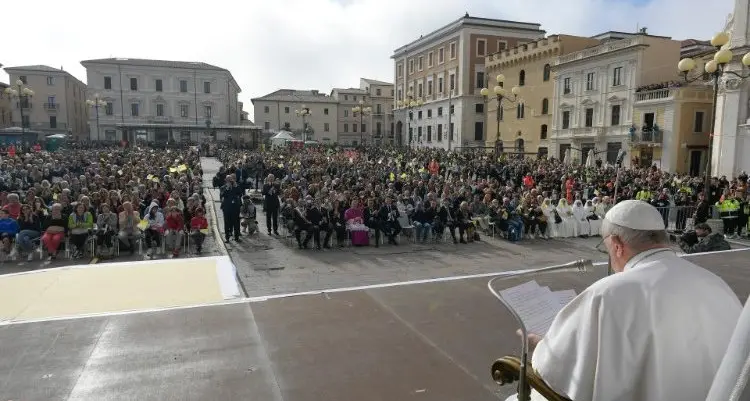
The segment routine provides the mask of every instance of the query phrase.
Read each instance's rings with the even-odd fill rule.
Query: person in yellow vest
[[[723,199],[716,203],[724,226],[724,234],[726,238],[736,238],[735,230],[737,229],[738,217],[740,209],[740,202],[735,197],[731,197],[727,194]]]
[[[650,191],[649,191],[647,187],[643,187],[640,191],[637,192],[636,196],[636,200],[647,201],[645,202],[650,202],[652,198],[652,195]]]

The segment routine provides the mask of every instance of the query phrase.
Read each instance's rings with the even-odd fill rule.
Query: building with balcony
[[[396,49],[391,57],[394,61],[395,98],[397,109],[395,113],[395,128],[397,143],[406,146],[421,146],[447,148],[485,146],[485,124],[484,101],[479,93],[485,84],[485,57],[490,54],[543,38],[545,33],[538,23],[519,22],[472,17],[467,14],[457,20]],[[421,105],[410,107],[411,101],[421,101]]]
[[[308,139],[315,140],[323,143],[330,144],[337,142],[338,105],[335,98],[321,93],[317,90],[303,90],[281,89],[266,95],[252,99],[254,111],[254,123],[262,127],[264,134],[268,135],[283,130],[292,132],[301,139],[303,138],[302,132],[306,131]],[[306,110],[306,113],[298,113],[302,110]]]
[[[43,134],[70,134],[76,139],[84,139],[88,137],[88,109],[86,103],[86,85],[78,79],[66,71],[43,65],[30,66],[8,67],[4,69],[9,74],[11,86],[19,80],[27,87],[34,91],[34,95],[26,101],[17,98],[9,99],[12,113],[12,125],[25,128]]]
[[[3,94],[5,90],[9,85],[0,81],[0,129],[10,127],[12,123],[12,114],[11,101],[9,97]]]
[[[368,124],[368,116],[353,112],[355,107],[372,107],[368,92],[363,89],[355,88],[333,88],[330,95],[338,104],[337,128],[338,132],[338,138],[337,142],[343,145],[354,146],[362,144],[372,144],[371,139],[371,125]]]
[[[629,149],[630,129],[633,124],[633,103],[636,90],[645,85],[673,81],[679,78],[675,62],[679,61],[681,43],[666,37],[648,35],[643,30],[636,34],[609,32],[592,37],[601,41],[599,45],[558,57],[553,61],[552,68],[555,80],[555,88],[551,110],[553,116],[549,139],[550,155],[561,159],[568,148],[573,159],[582,162],[592,148],[598,158],[614,164],[620,149]],[[624,164],[629,165],[630,157],[625,157]]]
[[[711,117],[712,90],[710,86],[699,85],[675,86],[636,92],[633,107],[633,124],[630,129],[630,160],[637,161],[640,166],[646,167],[655,165],[661,169],[671,172],[688,173],[693,176],[699,176],[704,170],[707,159],[708,143]]]
[[[81,61],[82,65],[87,69],[88,97],[93,99],[97,94],[104,102],[104,106],[98,109],[98,123],[95,109],[90,112],[91,139],[113,141],[126,140],[130,141],[141,140],[160,142],[191,141],[200,142],[213,138],[221,140],[229,138],[234,134],[240,141],[248,131],[240,128],[240,109],[238,97],[241,89],[229,70],[202,62],[193,62],[116,58]]]
[[[370,102],[364,107],[370,107],[371,111],[368,117],[369,122],[368,124],[371,130],[371,138],[368,142],[376,145],[385,144],[395,145],[394,124],[394,116],[393,112],[394,104],[394,93],[395,91],[393,83],[364,78],[360,78],[360,89],[364,91],[368,94]]]
[[[549,132],[552,120],[552,101],[555,86],[554,73],[551,66],[555,58],[599,44],[599,40],[590,38],[565,35],[553,35],[548,37],[503,50],[488,56],[485,61],[486,84],[491,93],[485,104],[486,125],[487,129],[485,136],[487,147],[495,147],[500,151],[509,151],[547,155],[549,147]],[[503,86],[509,89],[517,85],[522,92],[514,103],[510,97],[502,101],[503,106],[498,115],[498,100],[492,89],[498,84],[495,78],[502,73],[505,78]]]

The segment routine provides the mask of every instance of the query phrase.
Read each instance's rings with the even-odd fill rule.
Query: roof
[[[686,39],[681,42],[680,58],[685,58],[687,57],[692,58],[704,56],[712,53],[716,52],[716,48],[711,45],[709,41],[698,40],[694,39]]]
[[[251,99],[251,102],[255,103],[255,101],[273,101],[284,102],[307,103],[317,102],[320,103],[336,103],[336,100],[331,97],[316,90],[305,90],[283,89],[279,89],[279,90],[263,96]]]
[[[66,71],[44,65],[31,65],[29,66],[25,66],[7,67],[3,68],[7,71],[27,71],[44,72],[48,72],[67,73]]]
[[[380,81],[378,80],[366,78],[362,78],[364,81],[372,85],[393,85],[393,83],[391,82]]]
[[[671,37],[665,36],[652,35],[644,32],[631,32],[611,31],[607,31],[591,37],[591,38],[596,39],[602,40],[611,39],[618,39],[627,38],[635,36],[643,36],[661,39],[672,39]]]

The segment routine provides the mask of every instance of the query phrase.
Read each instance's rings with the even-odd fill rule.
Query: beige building
[[[507,151],[546,154],[548,150],[548,135],[552,120],[552,101],[555,85],[555,78],[551,66],[556,57],[597,45],[600,40],[589,38],[565,35],[553,35],[546,38],[527,43],[492,54],[486,58],[485,67],[487,74],[487,87],[489,91],[485,110],[487,131],[485,137],[488,147],[495,147],[500,151]],[[496,77],[502,73],[505,78],[503,85],[508,91],[515,86],[520,87],[521,93],[515,100],[512,96],[502,100],[502,107],[499,114],[497,96],[494,92],[494,87],[498,85]]]
[[[0,129],[10,127],[12,123],[12,115],[11,102],[8,96],[3,93],[8,86],[9,85],[0,81]]]
[[[356,146],[362,144],[372,144],[370,134],[371,127],[368,120],[369,117],[353,111],[354,107],[372,107],[367,91],[356,88],[334,88],[331,92],[331,97],[336,100],[338,107],[338,119],[337,124],[338,134],[338,138],[337,142],[344,145]]]
[[[394,61],[395,93],[396,98],[395,127],[397,142],[405,146],[422,146],[448,148],[475,146],[485,146],[485,124],[484,101],[479,93],[485,84],[485,58],[489,54],[543,38],[545,33],[538,24],[472,17],[467,14],[457,20],[396,49],[391,57]],[[409,107],[411,100],[423,102],[416,107]]]
[[[11,99],[13,125],[19,126],[23,123],[26,128],[45,134],[69,134],[78,139],[84,139],[89,137],[88,118],[89,111],[86,102],[86,85],[66,71],[42,65],[33,66],[6,67],[5,71],[9,74],[11,86],[20,79],[29,88],[34,91],[34,95],[26,105],[16,99]],[[23,116],[23,122],[21,122],[21,107],[24,107]]]
[[[645,29],[638,33],[609,32],[592,37],[601,41],[599,45],[556,57],[551,68],[555,78],[555,90],[551,107],[552,121],[549,138],[549,154],[561,160],[569,148],[572,161],[582,162],[593,149],[597,158],[613,164],[621,150],[629,151],[630,145],[630,134],[633,123],[633,107],[636,91],[646,85],[670,82],[679,78],[676,63],[680,58],[681,43],[666,37],[647,35]],[[632,157],[625,157],[624,164],[629,165]]]
[[[371,142],[376,145],[385,144],[395,144],[394,127],[394,116],[393,112],[394,104],[394,86],[392,83],[364,78],[360,78],[360,89],[368,93],[370,101],[370,105],[365,105],[365,107],[371,107],[371,111],[368,117],[372,138]]]
[[[307,139],[314,140],[327,144],[337,142],[338,105],[335,99],[316,90],[303,90],[281,89],[267,95],[252,99],[254,110],[254,123],[263,128],[264,133],[269,134],[284,130],[293,132],[298,138],[302,139],[303,126],[307,127]],[[310,113],[300,113],[304,110]]]

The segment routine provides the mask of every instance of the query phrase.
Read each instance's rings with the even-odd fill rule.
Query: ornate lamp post
[[[97,141],[100,141],[100,131],[99,112],[99,108],[106,106],[107,103],[101,99],[99,93],[95,94],[93,99],[86,100],[86,104],[90,107],[92,107],[95,109],[96,121],[96,137]]]
[[[369,106],[367,107],[364,106],[364,101],[360,99],[359,106],[352,107],[352,111],[355,117],[359,114],[360,136],[360,145],[364,145],[364,140],[363,117],[370,114],[372,109]]]
[[[20,111],[21,121],[22,134],[25,133],[24,114],[24,109],[31,107],[30,101],[34,94],[34,91],[24,84],[22,80],[18,79],[15,83],[15,86],[10,86],[6,88],[4,92],[10,99],[17,98],[18,100],[18,107]]]
[[[407,127],[408,139],[407,146],[411,149],[411,145],[414,141],[413,135],[411,133],[411,122],[413,118],[413,109],[421,106],[423,103],[421,99],[414,99],[412,91],[408,91],[405,100],[397,102],[397,108],[405,108],[407,111]]]
[[[500,127],[502,104],[504,100],[514,103],[517,101],[517,97],[521,91],[520,87],[514,85],[509,94],[504,87],[504,82],[505,78],[503,74],[499,74],[496,78],[497,85],[493,88],[493,92],[496,98],[497,102],[496,118],[497,126],[495,150],[497,155],[499,152],[499,146],[501,142]],[[490,90],[487,88],[482,88],[480,92],[483,97],[489,102]]]
[[[306,118],[311,114],[310,110],[307,106],[303,104],[299,110],[295,110],[295,113],[302,118],[302,139],[305,141],[309,140],[308,136],[307,135],[307,127]]]
[[[711,168],[713,147],[713,140],[716,122],[716,117],[717,101],[720,81],[725,74],[734,76],[736,80],[740,81],[750,77],[750,75],[744,75],[726,69],[727,65],[733,60],[735,56],[731,50],[723,47],[728,43],[730,38],[727,33],[722,32],[715,35],[710,42],[717,50],[712,59],[705,64],[704,70],[712,79],[713,93],[711,126],[708,141],[708,152],[705,171],[704,193],[706,201],[710,201]],[[696,66],[695,61],[691,58],[684,58],[678,62],[678,69],[682,74],[685,81],[689,83],[704,79],[704,72],[692,77],[689,76],[690,71],[694,70]],[[746,53],[741,59],[743,66],[750,66],[750,53]]]

